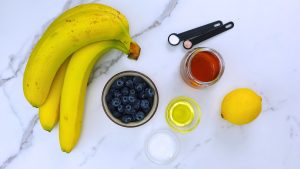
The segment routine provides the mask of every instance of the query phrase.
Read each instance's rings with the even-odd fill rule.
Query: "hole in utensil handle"
[[[234,27],[234,23],[232,22],[230,22],[224,25],[227,25],[225,27],[226,29],[230,29]]]

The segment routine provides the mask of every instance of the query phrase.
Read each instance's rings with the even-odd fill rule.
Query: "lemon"
[[[239,125],[243,125],[251,122],[257,118],[260,113],[262,109],[262,100],[261,96],[257,95],[253,90],[246,88],[240,88],[235,90],[234,90],[227,94],[224,98],[221,107],[221,116],[226,120],[234,124]]]

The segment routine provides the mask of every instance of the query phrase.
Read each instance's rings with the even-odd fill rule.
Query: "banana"
[[[89,4],[82,4],[72,8],[66,11],[57,17],[48,27],[41,38],[35,46],[35,48],[32,52],[37,51],[37,50],[44,41],[43,39],[47,39],[48,38],[50,33],[58,27],[60,26],[60,23],[65,22],[69,17],[77,15],[80,15],[87,12],[91,12],[96,11],[111,14],[119,18],[122,23],[127,31],[129,31],[129,27],[128,22],[125,16],[118,11],[109,6],[103,4],[91,3]]]
[[[57,73],[52,83],[49,94],[45,102],[39,109],[40,122],[42,126],[45,130],[50,132],[58,121],[59,111],[59,104],[64,76],[66,68],[66,66],[69,60],[67,60],[61,67],[59,71]],[[114,15],[118,17],[121,21],[126,29],[127,30],[129,30],[129,26],[126,17],[123,15],[118,11],[113,9],[113,8],[106,5],[100,4],[90,3],[92,4],[83,4],[70,9],[66,11],[58,17],[52,22],[44,33],[43,38],[47,38],[51,31],[55,29],[55,27],[59,26],[59,22],[64,22],[68,17],[82,14],[84,12],[100,11],[104,13],[109,13]],[[34,47],[39,48],[40,43],[36,43],[38,44]]]
[[[39,117],[41,125],[43,129],[50,132],[56,124],[58,120],[59,114],[61,93],[63,85],[66,70],[70,59],[67,59],[59,69],[57,73],[56,74],[51,86],[49,94],[44,104],[40,107],[39,108]]]
[[[86,12],[76,15],[68,17],[65,22],[59,23],[55,29],[50,31],[47,35],[47,38],[41,38],[39,44],[40,44],[38,48],[34,48],[26,66],[23,82],[23,88],[26,99],[30,102],[32,106],[37,107],[41,106],[45,101],[47,97],[54,77],[57,71],[64,61],[75,51],[89,44],[106,40],[119,40],[122,44],[123,47],[120,47],[120,50],[129,55],[129,58],[137,59],[139,55],[140,49],[138,45],[134,42],[132,40],[129,33],[123,25],[119,18],[113,15],[101,12],[96,12]]]
[[[49,30],[53,29],[54,26],[58,25],[61,21],[65,21],[67,18],[77,14],[79,14],[83,12],[97,11],[109,13],[114,15],[120,19],[127,31],[128,29],[129,31],[129,25],[127,20],[125,16],[121,13],[115,9],[109,6],[102,4],[92,3],[88,3],[90,4],[83,4],[79,5],[67,10],[55,19],[50,25],[47,30]]]
[[[78,141],[80,135],[82,123],[86,90],[89,77],[94,66],[97,61],[102,55],[108,51],[113,48],[120,49],[123,44],[118,41],[103,41],[97,43],[91,44],[75,52],[72,57],[70,61],[67,69],[63,86],[61,98],[60,111],[59,132],[60,144],[62,151],[70,153]]]

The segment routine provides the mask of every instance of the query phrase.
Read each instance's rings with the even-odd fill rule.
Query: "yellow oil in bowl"
[[[197,127],[200,121],[201,115],[201,111],[199,106],[196,102],[196,101],[190,98],[184,96],[180,96],[172,100],[168,105],[166,109],[166,120],[169,126],[174,130],[178,132],[184,133],[189,132],[191,131]]]
[[[194,111],[192,106],[189,102],[185,101],[179,101],[171,105],[169,113],[170,119],[172,122],[178,126],[185,126],[189,124],[193,121],[194,115]]]

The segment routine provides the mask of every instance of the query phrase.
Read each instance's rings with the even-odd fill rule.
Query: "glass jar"
[[[183,79],[186,83],[192,87],[197,88],[204,88],[212,85],[216,83],[221,77],[224,71],[225,67],[224,61],[220,54],[216,51],[214,49],[199,47],[193,49],[186,54],[181,63],[180,70],[181,75]]]

